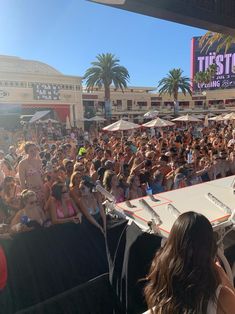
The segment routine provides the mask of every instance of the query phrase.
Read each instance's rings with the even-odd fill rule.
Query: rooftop
[[[18,57],[12,56],[0,55],[0,72],[19,73],[31,74],[35,74],[58,75],[63,75],[59,71],[45,63],[37,61],[32,60],[28,60],[22,59]]]

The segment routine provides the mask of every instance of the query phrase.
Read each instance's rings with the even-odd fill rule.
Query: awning
[[[46,111],[50,110],[51,111],[53,110],[56,114],[55,118],[58,118],[59,121],[64,123],[66,122],[66,118],[67,114],[69,117],[70,113],[70,105],[66,104],[22,104],[22,108],[27,110],[29,109],[31,113],[32,108],[33,109],[36,109],[37,111],[41,110],[42,111]]]
[[[29,123],[33,123],[39,120],[43,117],[44,117],[51,112],[48,110],[46,111],[37,111],[30,120]]]
[[[233,12],[230,12],[232,7],[232,1],[195,1],[157,0],[88,0],[90,1],[129,11],[170,21],[204,29],[208,29],[212,31],[227,34],[234,36],[235,34],[235,24]],[[221,10],[221,3],[223,3],[223,10]],[[208,18],[208,11],[210,11],[210,18]],[[230,13],[230,15],[226,15],[225,11]]]

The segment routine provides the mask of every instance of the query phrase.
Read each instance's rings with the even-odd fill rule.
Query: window
[[[83,106],[87,108],[94,108],[94,101],[87,100],[83,100]]]
[[[199,107],[199,106],[203,106],[203,101],[195,101],[194,104],[194,106]]]
[[[132,100],[127,100],[127,109],[128,111],[132,111]]]
[[[160,107],[161,103],[159,102],[151,102],[151,107],[153,108]]]
[[[174,106],[174,102],[164,102],[164,105],[168,107],[172,106],[173,107]]]
[[[117,100],[116,103],[117,107],[117,111],[121,111],[122,109],[122,100]]]
[[[142,102],[144,101],[140,102],[137,102],[137,106],[138,106],[140,110],[145,109],[146,109],[147,105],[147,102]]]
[[[179,102],[179,106],[184,107],[189,107],[189,102],[187,101],[183,102],[185,101],[181,102]]]

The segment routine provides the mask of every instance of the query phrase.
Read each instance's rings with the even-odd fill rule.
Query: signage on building
[[[34,99],[37,100],[60,100],[60,85],[55,84],[51,84],[47,83],[46,84],[40,83],[37,83],[33,84],[33,91]]]
[[[235,88],[235,44],[226,52],[223,50],[216,52],[218,44],[212,46],[208,49],[202,50],[199,44],[200,37],[195,37],[192,39],[191,56],[191,74],[192,80],[197,72],[203,71],[202,72],[206,71],[208,67],[212,64],[217,64],[217,73],[213,78],[210,83],[204,84],[206,83],[198,84],[193,81],[193,87],[194,91],[203,90],[225,89],[230,88]]]

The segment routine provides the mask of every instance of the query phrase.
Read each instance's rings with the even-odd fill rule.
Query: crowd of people
[[[217,124],[207,127],[199,127],[191,124],[186,128],[174,127],[152,133],[142,130],[128,132],[122,136],[118,133],[99,133],[98,137],[77,136],[73,133],[59,140],[46,137],[42,137],[36,141],[23,142],[9,148],[7,152],[0,151],[0,223],[10,226],[10,230],[14,232],[24,231],[39,227],[68,222],[92,224],[105,233],[106,216],[103,204],[104,198],[96,189],[96,185],[99,184],[112,194],[116,203],[127,201],[145,196],[147,194],[155,194],[204,182],[235,174],[235,131],[232,124]]]
[[[0,234],[24,232],[57,224],[69,223],[92,225],[105,235],[107,218],[104,204],[105,196],[99,192],[98,185],[102,187],[112,195],[113,200],[117,203],[126,201],[129,206],[131,200],[148,195],[185,187],[235,174],[235,130],[232,123],[223,123],[202,127],[197,125],[179,126],[149,133],[143,129],[128,131],[124,134],[114,133],[100,133],[96,136],[71,133],[59,140],[52,137],[42,137],[33,141],[23,141],[17,145],[8,147],[8,151],[0,151]],[[191,212],[183,214],[176,220],[166,244],[157,252],[150,269],[144,293],[148,307],[152,313],[233,313],[235,298],[234,289],[220,265],[215,263],[216,255],[216,245],[211,224],[204,216]]]

